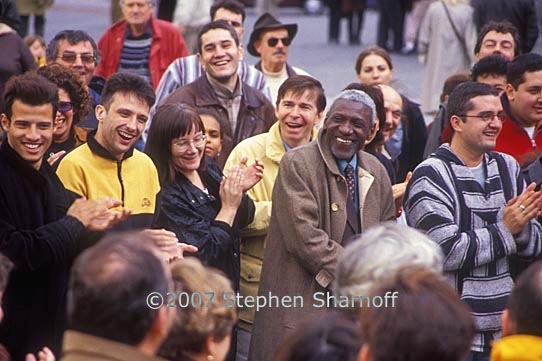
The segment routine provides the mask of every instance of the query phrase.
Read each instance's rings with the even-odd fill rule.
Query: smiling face
[[[2,114],[2,126],[7,133],[7,139],[8,143],[14,151],[34,168],[39,169],[42,163],[43,156],[50,145],[53,137],[53,107],[50,103],[36,106],[26,104],[15,98],[12,107],[12,113],[11,120],[8,120],[5,114]]]
[[[125,153],[133,147],[141,135],[148,119],[149,107],[145,101],[137,98],[133,93],[115,93],[112,98],[108,111],[103,105],[96,106],[96,116],[99,122],[97,132],[95,137],[96,141],[111,153],[117,159],[122,159]]]
[[[358,78],[362,84],[371,85],[377,85],[381,84],[388,85],[391,81],[393,77],[393,72],[388,64],[384,58],[378,55],[374,54],[370,54],[364,58],[361,64],[361,68],[359,73]]]
[[[395,132],[400,123],[402,115],[402,105],[403,107],[402,99],[399,93],[392,88],[388,86],[381,86],[381,88],[383,95],[385,115],[386,115],[385,122],[382,132],[383,139],[383,143],[387,142],[389,139]]]
[[[502,128],[502,122],[498,117],[494,117],[487,123],[479,117],[485,114],[497,114],[502,113],[503,109],[499,97],[492,95],[476,96],[470,100],[473,105],[472,109],[466,112],[467,117],[460,117],[454,114],[449,121],[454,130],[454,134],[452,140],[452,150],[456,145],[461,148],[459,154],[468,154],[470,159],[482,157],[484,153],[493,150],[496,144],[496,140]]]
[[[314,125],[322,118],[322,112],[318,114],[316,102],[316,96],[312,92],[306,91],[300,95],[290,92],[286,92],[284,96],[280,101],[276,110],[276,115],[278,119],[280,132],[283,141],[290,147],[295,147],[309,143]]]
[[[71,108],[67,111],[61,113],[62,107],[58,107],[54,124],[54,132],[53,139],[55,143],[62,143],[68,139],[73,122],[73,108]],[[59,87],[58,95],[59,93],[59,103],[71,103],[71,99],[68,93],[63,89]]]
[[[542,71],[537,71],[533,72],[525,72],[524,77],[525,81],[519,85],[517,90],[512,87],[513,86],[507,83],[506,90],[507,95],[510,105],[510,109],[513,116],[525,126],[533,126],[542,120]]]
[[[205,141],[202,142],[203,132],[192,127],[190,132],[177,138],[171,140],[171,161],[174,168],[179,172],[186,175],[198,170],[202,159],[205,153]]]
[[[278,72],[282,70],[287,60],[289,46],[285,45],[281,39],[289,37],[288,31],[284,28],[281,29],[269,30],[262,33],[259,40],[254,43],[254,47],[261,57],[263,68],[270,72]],[[278,40],[274,46],[269,45],[269,39],[276,39]]]
[[[371,135],[375,128],[371,123],[372,114],[371,109],[367,106],[358,102],[343,99],[339,99],[332,106],[327,115],[323,127],[327,130],[326,139],[335,158],[349,161],[364,145],[366,141]]]
[[[87,54],[93,57],[94,51],[92,44],[88,41],[82,41],[72,46],[68,41],[63,39],[58,42],[59,49],[57,59],[54,61],[64,66],[74,69],[79,76],[80,81],[87,85],[89,84],[94,74],[96,67],[95,61],[87,62],[82,61],[81,54]],[[69,62],[62,59],[63,53],[70,54],[77,54],[74,62]]]
[[[201,44],[202,44],[198,58],[207,74],[221,83],[227,85],[233,83],[235,84],[237,80],[237,72],[240,54],[240,50],[230,32],[224,29],[219,28],[217,29],[212,29],[201,35]]]
[[[487,33],[484,37],[480,46],[480,50],[476,55],[476,59],[478,60],[490,55],[499,55],[503,57],[506,61],[512,61],[514,58],[514,39],[511,33],[500,33],[493,30]]]

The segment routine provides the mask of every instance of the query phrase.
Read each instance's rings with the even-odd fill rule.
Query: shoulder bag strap
[[[449,21],[455,35],[459,41],[460,44],[463,50],[464,56],[466,57],[467,61],[467,62],[471,62],[468,55],[469,53],[464,41],[464,40],[459,33],[451,16],[448,7],[442,0],[440,1],[444,8]]]

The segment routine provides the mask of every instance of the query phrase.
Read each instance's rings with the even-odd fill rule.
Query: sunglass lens
[[[278,40],[280,39],[276,38],[269,38],[268,41],[268,45],[271,47],[273,47],[277,45],[278,44]]]
[[[90,54],[81,54],[81,58],[82,62],[89,64],[94,62],[94,56]]]
[[[76,54],[63,54],[61,58],[62,58],[62,60],[68,63],[72,63],[76,61]]]
[[[58,107],[58,111],[62,113],[65,113],[71,110],[72,108],[72,103],[70,102],[59,102]]]
[[[291,39],[288,37],[283,38],[281,39],[283,44],[285,45],[283,46],[289,46],[291,42]]]

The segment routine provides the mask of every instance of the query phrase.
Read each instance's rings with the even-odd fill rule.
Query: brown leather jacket
[[[245,83],[242,83],[242,98],[236,126],[235,135],[228,119],[228,115],[227,111],[220,103],[205,74],[195,81],[174,91],[169,97],[165,99],[164,104],[181,103],[193,106],[197,111],[202,108],[211,108],[221,115],[219,120],[223,134],[223,138],[222,151],[216,162],[222,167],[234,146],[243,140],[252,136],[262,133],[267,132],[276,119],[274,108],[268,99],[259,91],[249,86]]]

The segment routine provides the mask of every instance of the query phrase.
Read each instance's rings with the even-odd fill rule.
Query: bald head
[[[390,137],[394,134],[397,128],[400,123],[402,115],[403,103],[402,97],[396,90],[391,87],[387,85],[379,85],[380,88],[383,94],[385,117],[385,122],[384,126],[382,130],[383,139],[384,143],[388,141]]]

